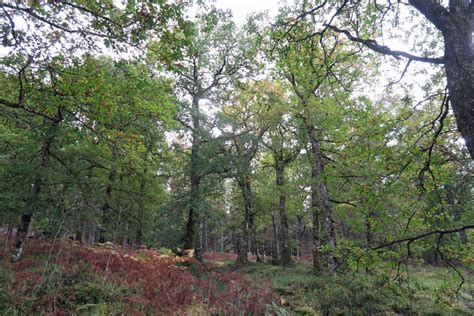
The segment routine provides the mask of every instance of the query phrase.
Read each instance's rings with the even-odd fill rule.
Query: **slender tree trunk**
[[[257,235],[256,230],[253,219],[253,215],[251,212],[250,220],[250,224],[249,226],[250,230],[251,246],[248,248],[252,249],[255,254],[257,263],[258,262],[263,262],[262,258],[260,256],[257,239],[256,237]]]
[[[313,267],[315,273],[320,273],[323,269],[323,254],[320,249],[321,245],[320,220],[320,213],[318,205],[318,199],[319,201],[318,192],[318,187],[316,181],[318,180],[316,166],[313,165],[311,175],[312,180],[311,187],[311,202],[312,224],[312,234],[313,254],[312,252],[313,260]]]
[[[272,259],[273,263],[277,263],[279,259],[279,241],[276,224],[275,218],[275,214],[273,212],[271,213],[272,221],[273,240],[272,245]]]
[[[295,238],[297,242],[297,258],[300,259],[302,247],[303,236],[305,231],[305,227],[303,224],[302,220],[302,216],[298,216],[297,214],[297,220],[296,227]]]
[[[225,243],[224,236],[224,232],[222,229],[220,232],[220,252],[224,253],[222,252],[224,252],[224,241]]]
[[[279,204],[280,226],[281,250],[281,254],[280,263],[283,265],[289,265],[292,263],[291,254],[291,250],[289,244],[289,230],[287,217],[286,210],[286,195],[284,191],[284,164],[281,162],[277,162],[276,167],[276,184],[279,189]]]
[[[8,241],[12,238],[13,226],[11,223],[9,223],[7,229],[7,241]]]
[[[249,243],[252,222],[252,194],[250,181],[250,177],[245,177],[239,181],[239,185],[241,189],[244,201],[244,220],[242,224],[242,233],[240,243],[240,247],[237,258],[236,263],[237,267],[248,263],[248,258],[247,254]]]
[[[199,133],[200,129],[199,104],[199,96],[193,94],[192,103],[192,119],[193,123],[192,136],[192,142],[190,162],[190,182],[191,186],[190,193],[190,201],[186,231],[184,249],[194,249],[195,258],[201,258],[201,250],[199,246],[196,250],[196,244],[200,241],[196,239],[196,229],[197,223],[196,219],[199,215],[200,199],[200,185],[201,179],[200,179],[198,162],[200,146],[200,137]]]
[[[373,243],[373,212],[369,211],[365,218],[366,230],[366,245],[367,249],[371,249],[369,248],[372,247]],[[367,273],[371,273],[372,271],[372,269],[368,266],[366,266],[366,271]]]
[[[107,237],[108,224],[110,217],[109,213],[110,209],[110,203],[112,196],[113,185],[116,179],[116,167],[115,165],[117,157],[116,150],[115,148],[112,148],[112,153],[113,165],[110,171],[108,179],[108,183],[105,190],[105,201],[102,207],[102,212],[101,221],[99,229],[99,235],[98,242],[102,243],[106,241]]]
[[[87,220],[83,218],[82,220],[81,227],[82,225],[81,234],[81,243],[85,245],[88,244],[88,236],[89,228],[87,224]]]
[[[203,221],[202,214],[197,214],[198,228],[198,238],[196,238],[196,242],[194,250],[194,256],[197,260],[202,261],[203,247]]]
[[[145,209],[143,205],[141,199],[140,203],[142,204],[141,207],[141,212],[138,213],[137,228],[135,236],[135,245],[136,243],[140,248],[143,242],[143,231],[144,211]],[[141,179],[139,192],[142,197],[142,200],[145,196],[146,182],[146,175],[148,171],[148,167],[144,167],[143,175]],[[150,145],[146,148],[148,149],[146,153],[145,159],[147,162],[148,155],[151,150]]]
[[[129,243],[129,223],[127,219],[125,219],[123,223],[123,230],[122,247],[124,248],[128,247]]]
[[[330,207],[329,194],[324,172],[324,163],[319,142],[316,135],[316,128],[306,116],[305,121],[314,159],[312,171],[312,196],[313,218],[313,230],[316,225],[315,221],[319,222],[319,215],[317,211],[317,202],[314,200],[317,199],[317,194],[315,191],[317,190],[319,194],[319,201],[321,204],[322,214],[322,221],[324,232],[324,236],[323,241],[329,245],[331,250],[327,257],[328,257],[328,265],[331,272],[335,271],[338,267],[338,263],[332,252],[336,246],[336,237],[332,220],[332,215]],[[320,242],[314,239],[316,234],[319,234],[319,228],[317,232],[313,232],[314,245],[316,249],[313,256],[321,255],[320,254],[316,246]],[[316,268],[317,262],[314,262]]]
[[[38,173],[33,183],[30,195],[27,200],[25,213],[22,215],[20,224],[17,230],[15,244],[15,248],[12,254],[11,258],[14,263],[20,260],[22,255],[24,242],[25,242],[33,215],[35,213],[40,194],[43,184],[43,178],[46,174],[48,169],[50,158],[50,152],[59,124],[62,120],[61,110],[58,110],[58,113],[49,130],[47,136],[43,142],[41,152],[41,159]]]
[[[206,252],[210,250],[210,246],[212,246],[212,240],[210,240],[208,232],[208,225],[206,221],[204,219],[203,228],[203,252]]]

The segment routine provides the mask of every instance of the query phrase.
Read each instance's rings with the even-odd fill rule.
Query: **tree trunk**
[[[319,201],[318,192],[318,187],[316,181],[318,180],[316,167],[317,166],[313,165],[311,175],[312,180],[311,187],[311,202],[312,224],[312,230],[313,252],[312,254],[313,258],[313,267],[315,274],[320,273],[323,269],[323,255],[320,249],[321,245],[320,222],[320,212],[318,206],[318,199]]]
[[[272,211],[271,215],[272,219],[273,236],[273,240],[272,245],[273,245],[272,250],[272,259],[273,263],[277,263],[279,259],[279,240],[277,232],[276,224],[275,219],[275,215]]]
[[[256,261],[259,262],[263,262],[262,258],[260,256],[257,239],[256,237],[257,235],[256,230],[253,219],[253,215],[251,212],[250,221],[250,225],[249,225],[251,241],[251,246],[249,246],[249,249],[253,249],[253,251],[256,257]]]
[[[313,157],[314,158],[312,172],[312,197],[313,219],[313,229],[319,226],[319,214],[317,208],[317,190],[319,194],[319,200],[321,204],[324,233],[323,241],[329,245],[330,249],[329,253],[327,256],[328,260],[327,264],[331,273],[338,268],[338,263],[332,252],[335,248],[336,244],[336,238],[332,218],[332,213],[330,207],[329,194],[324,172],[324,163],[319,142],[316,135],[316,129],[307,116],[305,119],[305,123],[311,145]],[[319,227],[317,231],[313,231],[313,240],[314,245],[313,256],[321,255],[317,246],[321,242],[315,239],[318,234],[319,236]],[[316,270],[318,262],[314,261]],[[308,115],[306,107],[306,115]]]
[[[198,215],[200,203],[200,184],[201,180],[199,174],[199,167],[198,163],[200,144],[200,139],[199,130],[200,126],[199,109],[199,97],[195,94],[192,99],[192,119],[193,123],[192,136],[192,144],[190,162],[190,182],[191,186],[190,193],[190,201],[186,231],[184,249],[195,249],[195,258],[201,257],[199,246],[197,250],[196,248],[196,227],[197,223],[196,218]]]
[[[223,254],[224,250],[224,241],[225,243],[224,236],[224,232],[222,229],[220,232],[220,244],[219,242],[220,248],[220,252],[222,252]]]
[[[417,9],[442,32],[444,38],[445,50],[445,67],[448,87],[451,105],[456,119],[458,129],[465,141],[471,157],[474,159],[474,34],[474,3],[467,1],[449,1],[449,12],[442,4],[431,1],[409,0],[409,3]]]
[[[13,225],[10,223],[8,224],[7,233],[7,241],[11,240],[12,236],[13,229]]]
[[[474,27],[469,25],[469,20],[460,19],[458,28],[450,29],[444,33],[446,62],[445,66],[447,78],[447,82],[451,104],[457,123],[458,129],[463,137],[472,159],[474,159],[474,48],[472,34]],[[471,10],[474,10],[474,5],[471,3]],[[471,21],[474,20],[471,16]]]
[[[194,252],[194,256],[197,260],[202,261],[203,247],[203,221],[202,214],[196,214],[198,225],[198,238],[196,238],[195,243]]]
[[[291,254],[291,250],[289,244],[289,230],[287,217],[286,210],[286,195],[284,191],[284,166],[283,162],[277,162],[276,167],[276,184],[279,190],[279,205],[280,225],[281,251],[280,264],[284,265],[288,265],[292,264]]]
[[[129,243],[129,223],[127,219],[123,221],[123,230],[122,247],[124,248],[128,247]]]
[[[117,159],[116,149],[112,147],[112,153],[113,165],[110,171],[108,179],[108,183],[105,190],[105,201],[102,207],[102,213],[100,226],[99,231],[99,235],[98,242],[104,243],[107,238],[106,232],[107,234],[108,227],[110,206],[110,202],[112,198],[113,185],[116,179],[116,168],[115,164]]]
[[[240,248],[238,252],[238,256],[236,261],[236,265],[240,266],[244,265],[248,263],[248,258],[247,254],[249,242],[250,233],[252,222],[252,194],[250,181],[250,177],[245,177],[239,181],[239,185],[241,189],[244,201],[244,220],[242,224],[242,230],[240,244]]]
[[[366,245],[367,249],[370,249],[372,247],[373,243],[373,212],[369,211],[365,218],[366,230]],[[372,269],[368,266],[365,267],[367,273],[371,273],[372,271]]]
[[[17,230],[15,244],[15,248],[12,254],[11,258],[14,263],[21,259],[24,243],[27,236],[32,217],[36,210],[36,209],[43,183],[43,178],[47,172],[50,159],[50,150],[58,128],[59,124],[62,120],[62,115],[59,109],[58,113],[49,130],[48,134],[43,143],[41,153],[41,160],[38,173],[33,183],[31,193],[26,202],[26,212],[22,215],[20,224]]]

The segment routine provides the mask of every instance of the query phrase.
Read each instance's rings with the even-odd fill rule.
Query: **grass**
[[[375,270],[369,274],[363,270],[334,275],[313,275],[310,262],[299,262],[290,267],[282,267],[264,263],[251,263],[235,272],[233,264],[235,258],[229,254],[208,253],[205,257],[208,264],[203,265],[193,259],[176,257],[149,250],[130,251],[115,246],[111,248],[102,246],[86,247],[70,241],[59,241],[57,245],[44,242],[29,241],[24,258],[14,265],[8,261],[8,248],[2,247],[3,259],[0,263],[0,314],[10,315],[23,314],[64,314],[111,315],[130,314],[145,315],[149,314],[204,315],[416,315],[472,315],[472,274],[465,270],[466,283],[461,292],[456,296],[459,279],[455,273],[447,268],[419,265],[406,266],[398,280],[394,280],[395,270]]]
[[[281,267],[268,264],[256,263],[252,263],[238,271],[246,274],[255,282],[268,281],[272,286],[272,290],[280,296],[281,306],[274,306],[275,314],[282,315],[427,315],[471,315],[474,311],[471,306],[472,300],[472,277],[467,270],[463,272],[468,281],[458,297],[456,291],[460,278],[451,270],[446,268],[420,265],[408,267],[408,275],[404,272],[397,281],[393,280],[396,271],[376,271],[370,274],[362,272],[331,276],[313,274],[311,264],[307,263],[299,263],[289,267]],[[219,263],[224,271],[232,267],[228,264]]]

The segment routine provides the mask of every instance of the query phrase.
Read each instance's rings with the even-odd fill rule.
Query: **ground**
[[[0,315],[37,314],[62,315],[70,314],[89,315],[246,315],[377,315],[470,315],[472,305],[472,276],[466,271],[467,284],[456,294],[458,278],[446,268],[426,266],[410,266],[408,277],[405,272],[396,282],[394,271],[350,272],[333,276],[316,276],[312,274],[310,262],[301,261],[290,267],[280,267],[269,264],[253,263],[238,270],[234,270],[232,254],[206,253],[204,265],[191,258],[174,256],[165,250],[160,252],[146,249],[130,250],[106,243],[88,247],[69,240],[60,240],[53,242],[28,240],[22,260],[14,264],[9,261],[10,244],[1,244],[0,285]]]

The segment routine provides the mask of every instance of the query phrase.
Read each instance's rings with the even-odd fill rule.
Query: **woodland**
[[[38,1],[0,0],[0,315],[473,315],[474,303],[474,2],[469,0],[297,0],[279,4],[277,15],[257,11],[238,24],[230,11],[218,8],[213,1],[192,0],[62,0]]]

